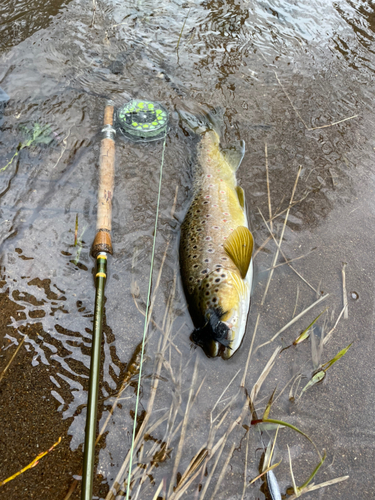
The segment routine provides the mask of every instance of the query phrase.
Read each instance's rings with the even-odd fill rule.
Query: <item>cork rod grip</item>
[[[113,253],[111,239],[112,202],[114,186],[115,160],[115,143],[113,139],[107,137],[101,140],[99,167],[99,182],[98,197],[97,220],[97,233],[92,246],[92,254],[95,258],[99,252]],[[114,109],[112,105],[107,105],[104,114],[104,126],[112,126]]]

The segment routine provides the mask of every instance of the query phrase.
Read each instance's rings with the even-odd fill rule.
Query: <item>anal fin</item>
[[[242,279],[245,279],[249,267],[253,249],[253,238],[249,229],[243,226],[239,226],[233,231],[224,243],[224,249],[239,270]]]

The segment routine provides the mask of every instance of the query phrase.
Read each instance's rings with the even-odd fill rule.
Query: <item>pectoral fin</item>
[[[238,169],[241,163],[245,153],[245,143],[242,139],[237,145],[226,148],[221,148],[221,152],[227,162],[234,171]]]
[[[249,229],[243,226],[238,226],[230,235],[224,243],[224,249],[239,270],[243,280],[245,278],[249,267],[253,248],[253,238]]]
[[[245,197],[244,190],[239,186],[238,185],[235,189],[237,194],[240,205],[242,208],[243,210],[245,207]]]

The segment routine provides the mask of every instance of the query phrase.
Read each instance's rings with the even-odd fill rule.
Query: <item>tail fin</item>
[[[215,108],[206,110],[201,107],[195,106],[194,105],[189,107],[189,109],[181,109],[177,110],[179,116],[182,124],[187,126],[190,130],[196,134],[202,134],[210,130],[215,131],[220,138],[221,134],[221,130],[223,123],[224,113],[222,108]],[[197,109],[190,109],[195,108]]]

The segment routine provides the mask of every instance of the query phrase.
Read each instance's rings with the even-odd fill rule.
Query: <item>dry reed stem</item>
[[[315,127],[308,127],[307,123],[305,122],[300,114],[294,105],[292,101],[281,82],[278,77],[276,71],[274,71],[276,78],[284,93],[288,99],[293,109],[304,125],[307,131],[312,131],[325,128],[331,127],[344,122],[352,119],[359,116],[358,114],[348,117],[344,119],[321,126]]]
[[[281,346],[278,346],[273,353],[267,363],[258,379],[254,385],[250,394],[250,399],[253,405],[254,403],[255,405],[255,401],[261,387],[264,381],[267,377],[271,370],[275,362],[275,360],[277,356],[280,352],[281,350]]]
[[[224,436],[222,437],[223,445],[219,452],[214,464],[213,465],[211,471],[205,484],[200,495],[199,500],[203,500],[210,483],[219,461],[223,450],[225,445]]]
[[[247,487],[247,477],[248,457],[248,452],[250,436],[250,424],[247,432],[246,441],[245,459],[244,468],[244,481],[243,490],[241,498],[241,500],[244,500]],[[251,419],[250,417],[250,421],[251,423]]]
[[[272,238],[271,236],[268,236],[264,242],[263,242],[261,246],[257,248],[257,249],[252,256],[253,261],[254,260],[256,256],[268,243]]]
[[[221,437],[213,448],[211,453],[210,458],[214,456],[217,450],[220,448],[219,453],[208,478],[202,490],[199,500],[203,500],[212,478],[228,438],[231,433],[235,427],[239,426],[245,415],[248,410],[250,401],[248,396],[246,396],[246,399],[241,411],[241,414],[231,423],[229,425],[225,434]]]
[[[275,403],[281,396],[288,386],[298,375],[299,374],[294,374],[285,385],[278,395],[274,398],[273,403]]]
[[[313,131],[319,129],[327,128],[350,120],[359,116],[360,115],[356,114],[341,120],[325,125],[311,128],[308,129],[308,131]]]
[[[283,266],[287,264],[289,265],[290,263],[304,258],[311,254],[315,249],[312,249],[312,250],[305,254],[298,257],[293,258],[288,260],[285,260],[285,262],[280,263],[276,265],[272,268],[271,267],[266,269],[266,271],[268,271],[272,269],[275,269],[279,267]]]
[[[22,339],[16,349],[6,366],[0,375],[0,382],[1,382],[10,366],[14,360],[22,346],[26,338],[28,338],[28,335],[26,335],[22,337]]]
[[[262,218],[276,245],[286,262],[285,262],[292,271],[304,282],[317,294],[318,294],[318,290],[315,289],[298,271],[291,265],[283,251],[280,247],[280,242],[277,241],[275,237],[271,232],[267,222],[264,217],[260,209],[258,207],[258,210]],[[279,266],[275,266],[270,268],[268,268],[272,270]]]
[[[175,194],[173,204],[171,209],[171,213],[170,214],[171,218],[174,218],[174,215],[177,203],[177,199],[179,186],[177,185],[176,184]]]
[[[293,311],[292,318],[296,315],[295,314],[297,307],[299,296],[299,284],[297,284],[297,288],[296,299],[295,306]]]
[[[348,302],[346,286],[346,274],[345,269],[347,264],[344,262],[343,261],[342,270],[342,277],[343,297],[344,317],[344,319],[348,319]]]
[[[191,385],[189,393],[188,400],[184,417],[181,431],[179,444],[176,453],[175,463],[174,463],[171,480],[168,493],[168,498],[172,494],[173,490],[173,483],[176,476],[178,467],[181,459],[182,453],[182,448],[184,443],[190,411],[192,405],[191,403],[193,391],[195,384],[198,372],[198,355],[196,355],[196,359],[194,369]]]
[[[276,78],[285,95],[289,101],[293,109],[304,125],[307,130],[309,129],[309,128],[306,122],[305,122],[300,114],[294,105],[291,99],[285,89],[283,85],[279,79],[277,74],[276,71],[274,71],[275,75]]]
[[[339,315],[333,327],[329,332],[325,338],[324,338],[323,342],[323,346],[327,343],[330,338],[332,334],[336,328],[341,318],[345,311],[345,306],[344,306]]]
[[[272,267],[276,264],[283,239],[286,226],[291,206],[297,186],[299,178],[302,168],[302,166],[299,166],[295,182],[293,188],[291,197],[288,209],[285,218],[278,246],[275,254],[273,262]],[[271,269],[266,286],[266,288],[260,305],[264,305],[265,300],[267,295],[269,286],[273,275],[273,269]]]
[[[241,387],[244,387],[246,379],[248,368],[250,361],[252,353],[254,343],[260,318],[260,313],[258,313],[252,339],[247,359],[243,376],[241,383]]]
[[[221,399],[234,380],[237,376],[241,370],[241,368],[240,368],[233,377],[221,394],[213,407],[210,413],[210,420],[211,424],[213,423],[212,416],[215,409],[221,400]]]
[[[255,352],[262,347],[271,343],[283,332],[293,324],[311,309],[318,304],[324,300],[330,295],[328,294],[324,294],[326,295],[322,296],[312,304],[300,313],[289,322],[283,327],[268,341],[264,343],[257,347]]]
[[[57,161],[54,166],[53,166],[51,170],[52,170],[57,166],[66,150],[67,146],[67,139],[69,138],[71,131],[72,126],[71,128],[70,126],[68,133],[65,138],[64,138],[62,142],[63,142],[63,147],[62,147],[60,155]]]
[[[291,208],[295,206],[303,201],[308,197],[311,192],[307,192],[303,197],[296,201],[294,201],[290,207]],[[270,219],[266,222],[270,222],[274,220],[284,214],[288,209],[288,207],[286,208],[280,212],[277,212],[276,215],[273,215],[272,219]]]
[[[161,492],[163,485],[163,480],[162,480],[153,498],[153,500],[157,500],[158,497],[160,492]]]
[[[177,488],[180,489],[186,481],[192,474],[196,472],[197,468],[200,468],[201,465],[205,459],[208,455],[208,449],[204,447],[199,450],[191,461],[187,469],[183,475],[182,476],[180,480]]]
[[[270,188],[269,181],[269,177],[268,158],[268,154],[267,143],[265,143],[265,153],[266,173],[267,189],[268,201],[269,215],[271,231],[273,231],[272,213],[271,202]]]
[[[290,470],[293,486],[294,492],[296,497],[300,496],[299,495],[296,484],[293,472],[292,466],[292,462],[291,458],[289,445],[287,445],[288,451],[289,460]]]
[[[274,451],[274,450],[276,443],[278,432],[280,428],[280,426],[278,426],[275,434],[274,439],[271,450],[267,466],[268,469],[270,467],[272,463],[272,459]]]
[[[213,493],[210,500],[215,500],[218,491],[225,476],[230,460],[232,457],[236,444],[237,443],[233,442],[229,453],[219,476],[219,478],[217,482]]]
[[[320,489],[346,480],[349,479],[349,476],[343,476],[327,481],[326,481],[317,485],[313,484],[309,486],[308,486],[301,491],[299,492],[298,497],[306,493]],[[289,500],[295,500],[297,497],[296,495],[292,495],[292,496],[287,499]]]

